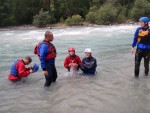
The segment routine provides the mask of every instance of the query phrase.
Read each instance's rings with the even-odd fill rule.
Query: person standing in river
[[[135,67],[134,71],[135,77],[138,77],[139,76],[140,68],[141,59],[144,58],[144,59],[145,75],[147,76],[149,72],[149,67],[150,51],[150,31],[148,21],[149,23],[149,18],[147,17],[142,17],[139,19],[140,23],[140,28],[139,26],[135,32],[133,41],[132,46],[131,52],[133,55],[134,51],[134,48],[137,44],[137,48],[135,54]]]
[[[52,84],[51,83],[56,81],[57,77],[57,71],[55,67],[55,60],[57,52],[56,51],[55,46],[50,42],[52,42],[54,38],[52,32],[48,31],[45,32],[45,37],[43,41],[36,45],[35,50],[34,48],[34,53],[38,55],[39,58],[41,63],[41,67],[44,73],[46,81],[44,85],[44,87],[48,87]]]

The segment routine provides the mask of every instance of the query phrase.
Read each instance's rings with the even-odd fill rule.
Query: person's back
[[[24,77],[26,77],[31,73],[33,73],[33,70],[29,68],[26,68],[25,65],[27,65],[31,63],[32,61],[33,60],[29,57],[25,57],[25,59],[21,59],[14,61],[12,65],[11,64],[10,74],[8,75],[8,79],[12,81],[17,81]]]
[[[45,67],[44,64],[45,61],[50,63],[53,64],[55,63],[55,58],[57,54],[56,51],[55,46],[51,43],[45,40],[44,40],[38,44],[35,48],[34,53],[37,54],[42,63],[41,62],[42,67]]]

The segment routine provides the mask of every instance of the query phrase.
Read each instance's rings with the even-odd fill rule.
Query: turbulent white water
[[[4,31],[0,31],[0,99],[0,113],[149,113],[150,111],[150,77],[145,77],[143,71],[143,61],[142,63],[140,75],[139,79],[135,79],[133,74],[134,64],[134,56],[130,52],[133,34],[137,27],[138,26],[132,25],[123,25],[119,26],[112,26],[90,27],[69,28],[61,29],[50,29],[54,33],[54,42],[53,42],[56,47],[58,53],[56,61],[56,67],[58,72],[58,76],[57,83],[53,84],[48,90],[44,90],[43,87],[45,80],[41,69],[36,73],[28,77],[28,79],[16,84],[12,83],[6,79],[8,75],[11,63],[16,59],[21,58],[27,55],[32,56],[33,62],[40,64],[40,63],[36,55],[33,54],[34,47],[39,41],[43,40],[45,31],[49,29],[33,30]],[[83,52],[85,48],[92,48],[93,52],[93,56],[97,59],[98,68],[97,66],[97,75],[93,77],[76,75],[66,77],[66,69],[64,69],[63,64],[64,59],[68,53],[67,52],[68,47],[76,47],[76,54],[83,58],[84,56]]]

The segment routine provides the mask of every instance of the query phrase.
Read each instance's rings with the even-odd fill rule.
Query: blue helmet
[[[141,17],[139,20],[139,21],[144,22],[149,22],[149,18],[147,17]]]
[[[35,62],[33,66],[34,72],[38,71],[39,67]]]

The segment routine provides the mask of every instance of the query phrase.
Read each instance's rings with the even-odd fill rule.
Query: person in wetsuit
[[[90,48],[86,48],[88,49],[85,49],[84,53],[85,51],[85,58],[82,59],[82,62],[81,67],[80,67],[84,74],[90,75],[94,75],[96,71],[97,63],[96,59],[92,56],[92,50]]]
[[[44,73],[46,82],[45,81],[44,87],[48,87],[52,84],[51,83],[56,81],[57,77],[57,71],[55,67],[55,60],[57,53],[55,47],[51,42],[52,42],[54,38],[52,32],[48,31],[45,32],[45,37],[43,41],[36,45],[34,49],[34,53],[37,54],[41,63],[41,67]]]
[[[135,54],[135,64],[134,73],[135,77],[138,77],[139,76],[140,68],[140,64],[143,57],[144,59],[145,75],[147,76],[149,72],[149,66],[150,50],[150,31],[148,21],[149,23],[149,18],[147,17],[142,17],[139,19],[140,23],[140,27],[137,28],[135,32],[133,41],[132,46],[131,53],[133,54],[135,50],[134,49],[137,44],[137,48]]]

